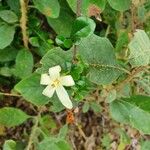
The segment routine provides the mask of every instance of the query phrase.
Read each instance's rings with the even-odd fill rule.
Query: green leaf
[[[59,132],[58,137],[59,138],[65,139],[66,136],[68,131],[68,125],[67,124],[65,125],[61,128]]]
[[[82,109],[83,113],[84,113],[88,112],[89,108],[90,108],[90,106],[88,102],[85,102]]]
[[[94,32],[96,26],[95,22],[91,19],[87,17],[78,17],[75,21],[72,28],[72,32],[71,34],[73,39],[76,39],[74,40],[86,37],[90,35]]]
[[[142,142],[141,146],[141,150],[149,150],[150,146],[150,141],[147,140],[147,141]]]
[[[10,0],[8,0],[6,1],[11,9],[12,10],[18,14],[20,13],[20,1],[18,0],[12,0],[14,1]]]
[[[148,36],[145,32],[146,31],[141,30],[137,30],[134,35],[134,36],[129,45],[130,52],[129,61],[133,67],[135,67],[147,65],[150,63],[150,40]]]
[[[112,116],[115,120],[120,122],[123,123],[128,124],[144,133],[145,134],[150,134],[150,125],[149,127],[150,121],[150,97],[142,96],[137,96],[127,99],[122,99],[114,101],[110,104],[110,111]]]
[[[13,40],[15,32],[15,28],[16,27],[12,26],[6,24],[2,24],[1,26],[0,24],[0,35],[4,35],[2,36],[0,36],[0,49],[3,49],[9,45],[10,45]]]
[[[41,85],[40,84],[40,80],[41,76],[38,74],[35,73],[30,76],[24,79],[18,83],[15,87],[16,90],[28,101],[32,103],[37,106],[40,106],[44,105],[50,101],[51,100],[47,97],[43,95],[42,94],[43,91],[45,87]]]
[[[0,12],[0,18],[6,22],[9,23],[14,23],[18,21],[18,17],[17,16],[13,11],[9,10],[3,10],[1,11]]]
[[[28,76],[32,73],[33,67],[33,58],[32,54],[29,50],[25,49],[23,49],[19,51],[16,58],[16,64],[14,72],[15,75],[22,79]]]
[[[7,47],[7,48],[0,50],[0,62],[4,62],[11,61],[15,59],[18,51],[14,48],[12,47]]]
[[[119,33],[117,41],[116,46],[115,48],[117,52],[123,51],[123,48],[126,48],[129,40],[128,37],[128,32],[123,32],[123,31]]]
[[[49,17],[53,18],[57,18],[59,15],[60,10],[60,6],[58,0],[41,0],[43,1],[39,0],[33,0],[35,7],[42,13],[46,16]]]
[[[6,140],[3,146],[3,150],[16,150],[16,142],[12,140]]]
[[[90,36],[86,38],[82,39],[80,44],[78,47],[79,55],[80,53],[81,57],[86,64],[89,65],[89,72],[87,76],[89,80],[97,84],[110,84],[119,77],[119,76],[122,72],[122,68],[119,67],[116,60],[113,46],[111,44],[107,38],[102,38],[93,34],[93,35]]]
[[[39,41],[38,37],[30,37],[29,40],[30,44],[35,47],[40,47]]]
[[[69,144],[64,140],[57,138],[48,138],[44,139],[41,143],[40,142],[38,146],[39,146],[38,150],[46,150],[50,149],[57,150],[71,150],[71,148]]]
[[[0,111],[0,124],[5,125],[3,126],[11,127],[19,125],[26,121],[30,116],[29,116],[25,113],[19,109],[15,108],[7,107],[3,107],[5,108],[1,108]]]
[[[98,15],[104,10],[106,2],[106,0],[98,0],[100,1],[92,0],[82,0],[81,3],[81,14],[83,14],[85,16],[94,16]],[[75,13],[76,13],[77,5],[77,1],[75,0],[67,0],[68,3],[71,8],[74,12]]]
[[[75,17],[74,15],[68,6],[67,7],[66,1],[62,0],[60,2],[61,7],[60,12],[60,14],[58,18],[55,18],[57,19],[47,17],[48,24],[52,27],[57,34],[65,37],[69,37],[71,33],[72,25],[74,21]]]
[[[12,76],[12,72],[10,68],[6,67],[0,67],[0,75],[7,77],[8,77]]]
[[[56,48],[54,48],[48,51],[44,56],[41,61],[42,67],[37,70],[37,72],[42,73],[47,73],[49,68],[54,66],[59,65],[64,68],[66,67],[66,63],[71,61],[72,59],[72,51],[65,51],[58,47]]]
[[[101,111],[102,109],[100,104],[98,104],[95,102],[91,102],[90,105],[91,109],[96,113],[102,112]]]
[[[116,10],[120,11],[124,11],[129,9],[131,5],[131,0],[107,0],[111,7]]]
[[[110,103],[116,99],[117,95],[117,93],[115,89],[110,91],[109,90],[108,96],[107,94],[106,100],[109,104]]]

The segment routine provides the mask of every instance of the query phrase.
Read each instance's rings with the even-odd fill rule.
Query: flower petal
[[[52,97],[55,91],[55,87],[54,89],[53,87],[49,85],[43,90],[42,94],[50,98]]]
[[[42,74],[41,77],[40,84],[45,85],[46,85],[50,84],[51,80],[50,81],[50,76],[47,75],[49,74]]]
[[[55,79],[60,77],[60,74],[61,68],[58,64],[58,66],[56,66],[49,68],[49,70],[50,78]]]
[[[68,76],[62,76],[61,79],[61,84],[65,86],[71,86],[75,85],[75,83],[71,75],[66,75]]]
[[[73,106],[71,101],[67,92],[63,86],[58,86],[60,87],[56,88],[56,92],[59,99],[64,106],[69,109],[72,109]]]

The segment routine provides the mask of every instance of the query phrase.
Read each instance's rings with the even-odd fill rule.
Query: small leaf
[[[94,32],[96,26],[95,22],[91,19],[87,17],[78,17],[75,21],[72,28],[72,32],[71,34],[73,39],[76,39],[74,40],[86,37],[90,35]]]
[[[39,0],[33,0],[35,7],[42,13],[46,16],[49,17],[53,18],[57,18],[59,15],[60,10],[60,6],[58,0],[41,0],[43,1]]]
[[[112,116],[115,120],[120,122],[122,123],[129,124],[133,127],[139,130],[145,134],[150,134],[150,125],[149,127],[150,121],[150,97],[146,96],[136,96],[128,99],[122,99],[113,101],[110,106],[110,111]]]
[[[85,102],[82,109],[83,113],[84,113],[88,112],[89,108],[90,108],[90,106],[88,102]]]
[[[46,150],[50,149],[57,150],[71,150],[71,148],[69,144],[64,140],[57,138],[48,138],[44,139],[41,143],[38,144],[39,149],[37,150]]]
[[[141,30],[137,30],[134,35],[134,37],[131,41],[129,45],[130,52],[129,61],[133,67],[135,67],[147,65],[150,63],[150,40],[148,36],[145,32],[146,31]]]
[[[32,54],[29,50],[23,49],[24,50],[20,50],[17,55],[16,60],[16,64],[14,72],[14,74],[18,77],[22,79],[28,76],[32,73],[33,65],[33,58]]]
[[[65,139],[66,136],[68,131],[68,125],[67,124],[65,125],[61,128],[59,132],[58,137],[59,138]]]
[[[30,44],[35,47],[40,47],[40,46],[39,42],[38,37],[30,37],[29,40]]]
[[[47,17],[48,24],[52,27],[57,34],[65,37],[69,37],[71,33],[72,25],[75,18],[74,14],[73,13],[69,7],[68,6],[65,0],[61,0],[60,2],[61,10],[60,8],[60,13],[58,18],[53,18]]]
[[[9,23],[14,23],[18,21],[18,17],[17,16],[13,11],[9,10],[1,10],[0,13],[0,18],[6,22]]]
[[[109,104],[110,103],[116,99],[117,95],[116,90],[111,90],[108,94],[106,98],[106,100]]]
[[[3,49],[9,45],[10,45],[13,40],[15,32],[15,28],[16,27],[12,26],[6,24],[2,24],[1,26],[0,24],[0,35],[4,35],[2,36],[0,36],[0,49]]]
[[[12,72],[10,68],[6,67],[0,67],[0,75],[7,77],[8,77],[12,76]]]
[[[11,61],[15,59],[18,51],[14,48],[10,47],[7,47],[7,48],[0,50],[0,62],[4,62]]]
[[[15,108],[7,107],[3,107],[5,108],[1,108],[0,111],[0,124],[5,125],[3,126],[11,127],[19,125],[26,121],[30,116],[29,116],[25,113],[19,109]]]
[[[3,150],[16,150],[16,142],[12,140],[6,140],[3,146]]]
[[[131,5],[131,0],[107,0],[111,7],[116,10],[120,11],[124,11],[129,9]]]
[[[30,76],[24,79],[18,83],[15,87],[16,90],[28,101],[32,103],[37,106],[40,106],[44,105],[50,101],[51,100],[47,97],[43,95],[42,94],[43,91],[45,87],[41,85],[40,84],[40,80],[41,76],[38,74],[35,73]]]
[[[101,112],[102,108],[101,108],[100,104],[98,104],[95,102],[91,102],[90,105],[91,109],[96,113],[97,113]]]

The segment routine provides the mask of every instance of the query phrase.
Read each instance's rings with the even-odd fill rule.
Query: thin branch
[[[84,132],[79,124],[76,124],[77,127],[81,136],[85,139],[83,140],[87,140],[87,138]]]
[[[21,12],[20,25],[22,32],[22,34],[23,38],[22,36],[24,45],[27,49],[29,49],[28,46],[28,41],[27,26],[27,14],[28,4],[28,0],[20,0]]]
[[[141,67],[135,68],[129,76],[124,80],[117,85],[115,87],[116,90],[119,91],[122,89],[125,84],[130,82],[136,75],[143,71],[147,68],[149,67],[147,66],[143,66]]]
[[[82,0],[77,0],[76,13],[77,18],[78,17],[81,16],[81,8]],[[77,46],[78,45],[74,44],[73,51],[73,62],[72,60],[73,64],[76,64],[77,60],[76,56],[77,54]]]
[[[0,95],[8,96],[17,97],[21,97],[21,95],[8,93],[4,93],[0,92]]]
[[[81,16],[81,10],[82,0],[77,0],[77,2],[76,13],[77,17]]]
[[[37,127],[38,129],[39,119],[41,115],[42,109],[40,109],[37,116],[35,118],[35,123],[33,127],[32,128],[31,134],[30,135],[28,144],[25,150],[32,150],[32,146],[34,139],[36,135]]]

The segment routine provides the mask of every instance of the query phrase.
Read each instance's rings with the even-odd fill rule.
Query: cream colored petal
[[[59,99],[64,106],[69,109],[72,109],[73,107],[72,103],[67,92],[64,88],[63,86],[58,86],[60,87],[56,88],[56,92]]]
[[[45,85],[46,85],[50,84],[51,80],[50,81],[50,76],[47,75],[49,74],[42,74],[41,77],[40,84]]]
[[[75,83],[71,75],[66,75],[68,76],[62,76],[61,79],[61,84],[65,86],[71,86],[75,85]]]
[[[43,90],[42,94],[50,98],[52,97],[55,91],[55,87],[54,89],[53,87],[49,85]]]
[[[61,68],[58,64],[58,66],[56,66],[49,68],[49,71],[50,77],[52,80],[60,77],[60,74]]]

